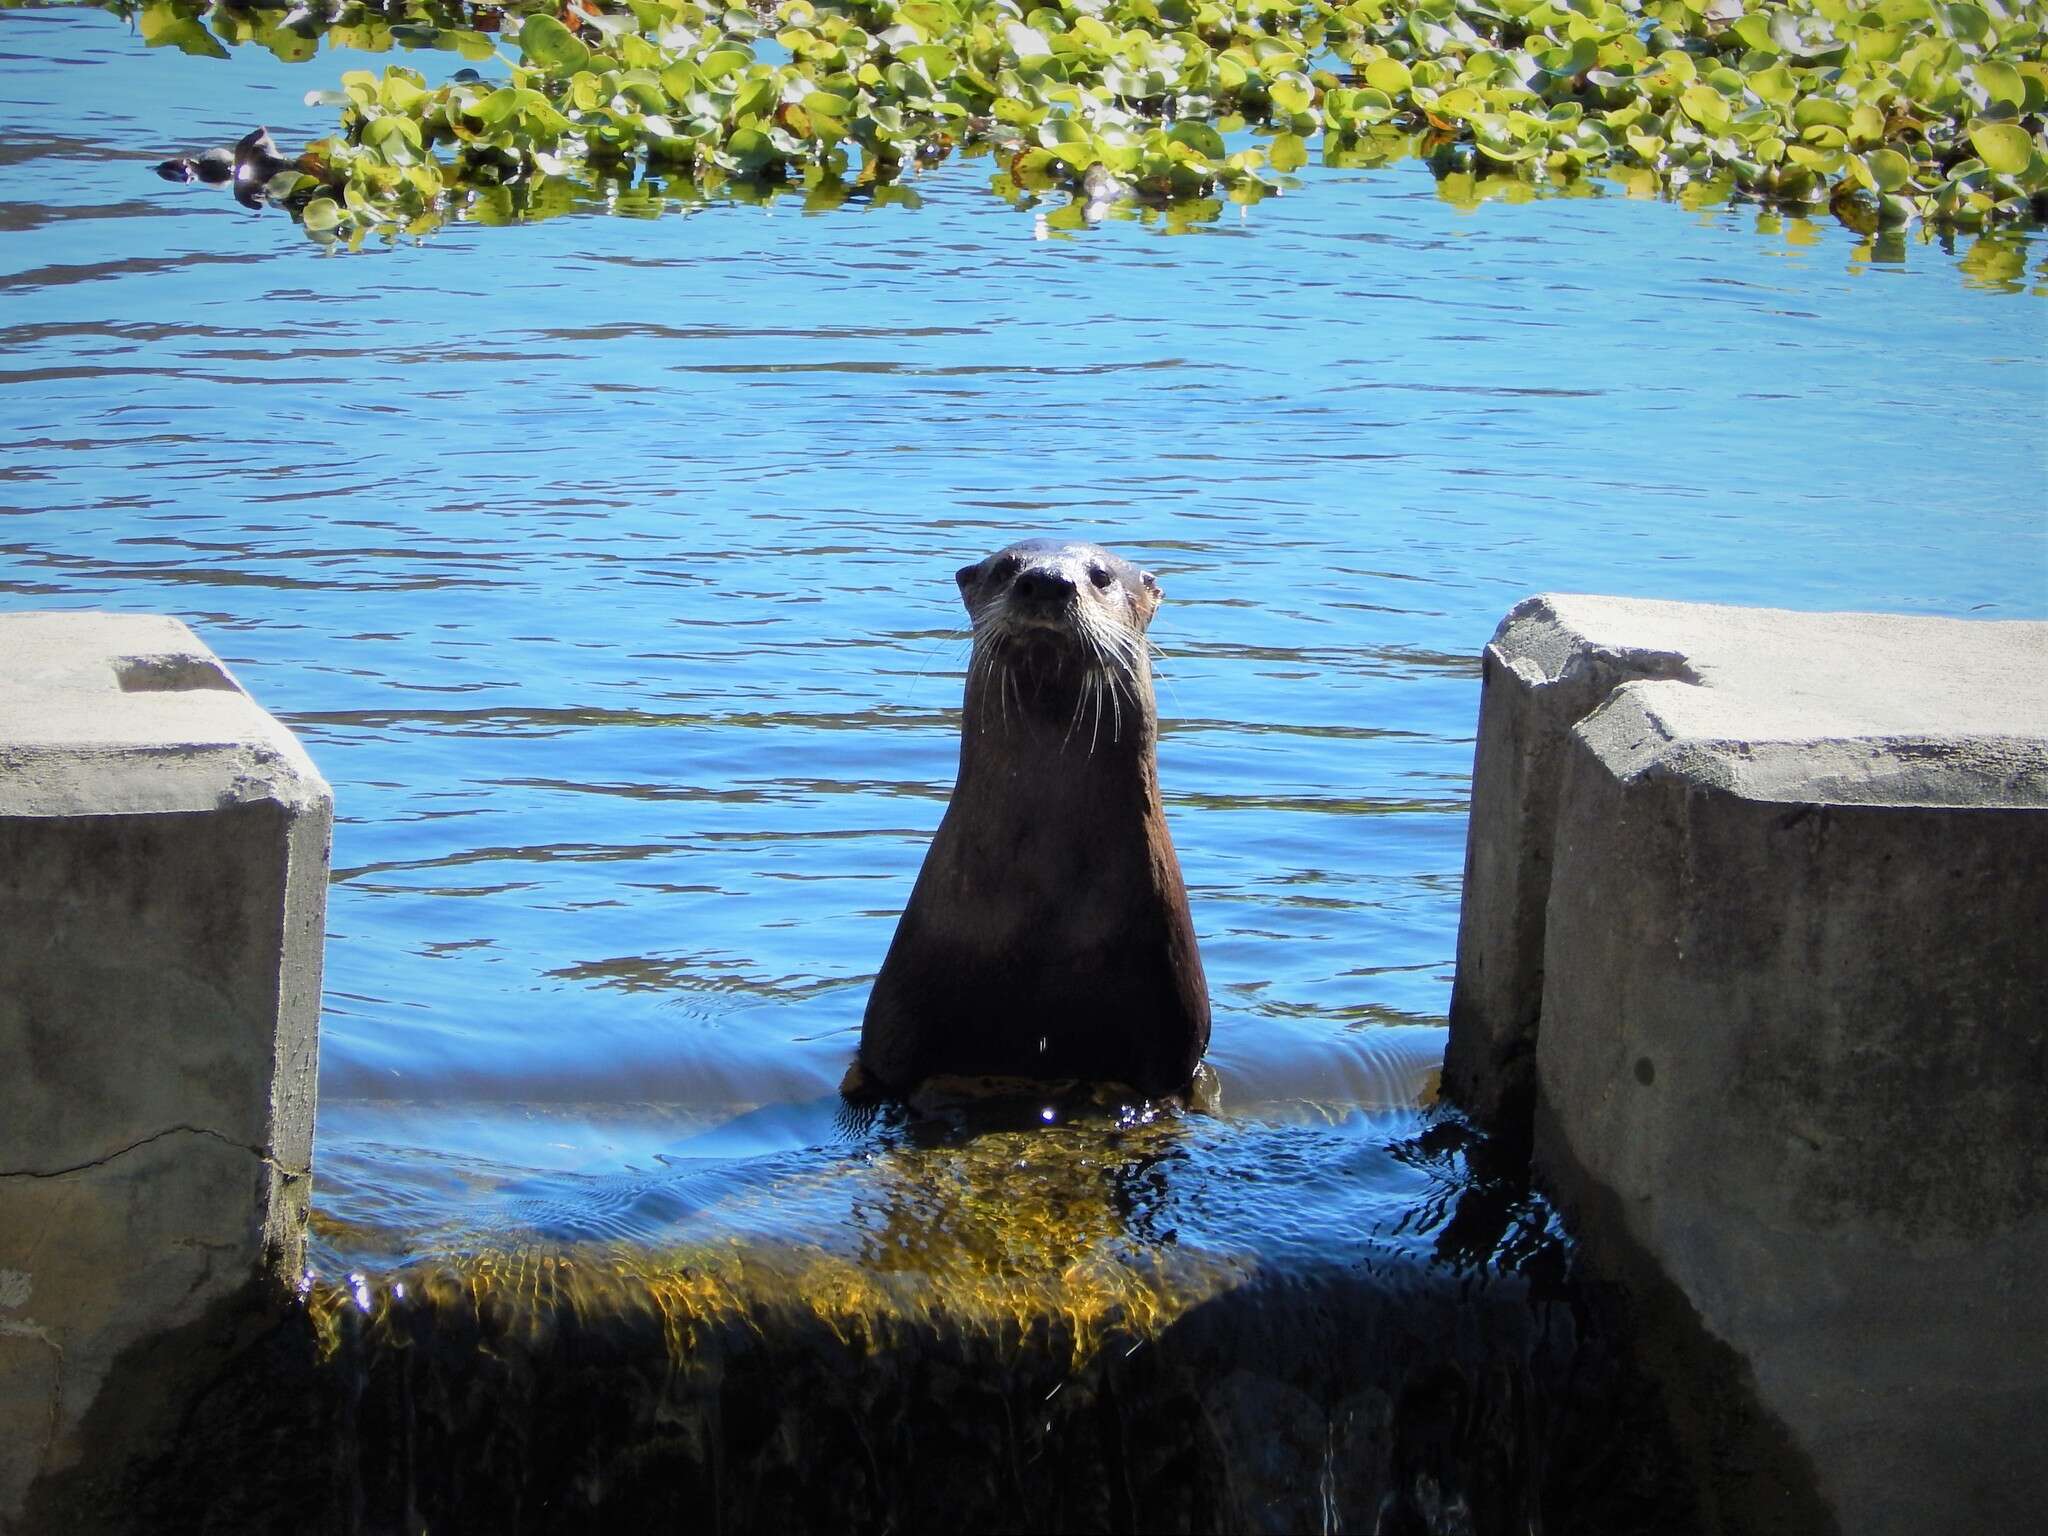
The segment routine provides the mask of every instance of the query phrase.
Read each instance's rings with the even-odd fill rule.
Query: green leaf
[[[1832,126],[1847,131],[1851,125],[1852,117],[1850,109],[1841,103],[1822,98],[1809,96],[1800,100],[1794,109],[1793,118],[1794,125],[1803,130],[1816,125]]]
[[[511,119],[519,110],[521,92],[512,86],[503,86],[494,91],[476,106],[474,114],[487,129],[496,129]]]
[[[1029,127],[1043,120],[1047,109],[1042,106],[1027,103],[1017,97],[1003,96],[995,99],[990,113],[995,120],[1021,126]]]
[[[1763,100],[1781,107],[1792,100],[1797,92],[1797,82],[1789,69],[1781,62],[1775,62],[1768,68],[1752,73],[1748,78],[1748,86]]]
[[[1189,146],[1210,159],[1223,160],[1227,152],[1223,138],[1214,128],[1205,123],[1189,122],[1178,122],[1168,130],[1168,137],[1171,141]]]
[[[1309,158],[1305,141],[1298,134],[1284,133],[1275,137],[1268,146],[1269,162],[1276,171],[1291,172],[1299,169],[1307,164]]]
[[[1969,126],[1968,136],[1978,155],[1993,172],[2004,175],[2015,175],[2025,170],[2033,154],[2033,140],[2018,124],[2006,122],[1996,123],[1978,121]]]
[[[373,120],[365,127],[362,141],[365,146],[376,151],[390,164],[402,165],[411,163],[422,150],[422,139],[419,125],[410,118],[395,116],[385,116]]]
[[[1912,166],[1903,154],[1888,148],[1872,150],[1865,158],[1865,163],[1877,188],[1886,193],[1895,192],[1911,182]]]
[[[543,142],[549,142],[572,127],[566,118],[552,106],[543,93],[532,89],[522,89],[517,92],[518,122],[528,135]]]
[[[1047,118],[1040,126],[1038,137],[1042,146],[1054,150],[1078,145],[1085,146],[1093,143],[1093,136],[1082,122],[1063,115]]]
[[[1767,52],[1775,51],[1774,42],[1769,33],[1769,18],[1760,12],[1750,12],[1734,22],[1731,29],[1750,49]]]
[[[1806,144],[1794,143],[1786,146],[1786,157],[1798,167],[1825,176],[1836,175],[1841,169],[1845,158],[1841,149],[1827,148],[1817,148]]]
[[[718,80],[743,68],[753,62],[750,53],[739,49],[727,48],[714,51],[698,62],[697,69],[706,80]]]
[[[1506,120],[1488,113],[1473,122],[1474,141],[1477,148],[1490,159],[1510,164],[1532,158],[1539,152],[1540,146],[1517,138]]]
[[[341,221],[341,210],[332,198],[322,196],[309,202],[302,212],[301,219],[304,227],[314,233],[334,230]]]
[[[1548,50],[1537,54],[1537,61],[1552,75],[1569,78],[1585,72],[1600,60],[1600,43],[1597,37],[1583,35],[1573,39],[1569,47]]]
[[[1942,7],[1953,35],[1974,43],[1983,43],[1991,33],[1991,21],[1987,14],[1975,4],[1957,3]]]
[[[1365,68],[1364,77],[1367,85],[1385,93],[1390,99],[1411,88],[1412,76],[1408,67],[1400,61],[1389,57],[1374,60]]]
[[[1988,102],[2009,105],[2016,111],[2024,109],[2027,97],[2025,81],[2019,70],[2011,65],[1995,60],[1979,60],[1969,67],[1977,83],[1984,91]]]
[[[733,133],[725,146],[725,151],[743,171],[750,173],[758,171],[779,158],[777,151],[764,133],[750,128],[742,128]]]
[[[902,48],[898,55],[904,62],[913,66],[922,64],[933,81],[945,81],[959,66],[958,57],[951,48],[936,43]]]
[[[1680,95],[1680,104],[1687,116],[1716,134],[1726,132],[1728,125],[1728,103],[1718,90],[1709,85],[1697,83],[1686,88]]]
[[[412,113],[427,94],[414,80],[394,69],[388,71],[380,87],[380,102],[386,112]]]
[[[765,116],[772,113],[777,100],[777,86],[774,77],[765,75],[747,79],[740,83],[735,92],[731,108],[731,116],[735,120],[751,116]]]
[[[1269,95],[1276,109],[1292,117],[1309,111],[1313,101],[1312,89],[1306,79],[1296,74],[1276,74],[1269,87]]]
[[[619,94],[647,113],[661,114],[669,110],[671,103],[650,70],[638,69],[630,72],[619,81]]]
[[[528,61],[552,76],[566,76],[588,67],[591,61],[590,51],[569,29],[551,15],[541,13],[527,17],[520,30],[518,40],[523,55]]]
[[[227,48],[196,18],[181,14],[170,2],[146,5],[138,21],[138,29],[145,45],[152,47],[170,46],[188,54],[225,59],[230,56]]]

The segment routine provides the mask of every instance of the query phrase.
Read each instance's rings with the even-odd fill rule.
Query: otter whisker
[[[1076,690],[1074,709],[1067,728],[1062,737],[1061,750],[1063,752],[1076,731],[1088,698],[1087,680],[1084,676],[1083,686]]]
[[[1121,691],[1117,673],[1108,666],[1097,668],[1098,687],[1097,712],[1099,717],[1102,711],[1102,696],[1106,694],[1111,714],[1112,734],[1111,738],[1113,743],[1121,740]]]
[[[971,660],[973,632],[971,628],[966,635],[956,630],[933,635],[918,653],[918,662],[913,676],[920,680],[927,675],[934,659],[949,645],[956,647],[967,646],[966,656],[960,660]],[[957,649],[955,655],[959,657]]]
[[[1111,706],[1114,716],[1112,741],[1121,741],[1121,708],[1125,686],[1135,678],[1137,659],[1126,635],[1098,632],[1089,636],[1097,651],[1096,672],[1109,691]],[[1131,700],[1136,707],[1136,698],[1134,693]]]
[[[1148,669],[1149,674],[1157,681],[1162,681],[1173,698],[1175,712],[1179,714],[1179,701],[1171,670],[1172,657],[1148,638],[1145,643],[1149,659],[1156,661],[1163,670]]]
[[[990,673],[992,665],[992,651],[987,647],[983,625],[977,620],[972,627],[973,645],[968,668],[968,686],[971,691],[977,682],[985,682]],[[984,714],[986,710],[985,692],[981,701]]]
[[[977,623],[978,651],[980,658],[980,675],[983,683],[981,706],[984,727],[988,724],[990,716],[988,690],[994,688],[998,723],[1007,723],[1007,692],[1010,672],[1004,656],[1008,635],[1000,630]]]
[[[1009,634],[1005,632],[998,635],[993,643],[993,664],[995,668],[994,680],[997,696],[999,723],[1007,732],[1009,720],[1009,700],[1014,687],[1014,668],[1009,664],[1008,653]]]

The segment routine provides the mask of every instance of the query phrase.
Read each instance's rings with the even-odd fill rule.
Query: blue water
[[[342,1257],[373,1228],[384,1252],[522,1221],[537,1187],[553,1228],[658,1237],[680,1219],[674,1199],[607,1225],[618,1187],[685,1161],[735,1211],[797,1161],[861,1146],[834,1107],[872,978],[952,778],[963,641],[950,571],[1026,530],[1084,531],[1160,573],[1162,775],[1214,996],[1222,1115],[1186,1133],[1197,1165],[1238,1172],[1290,1135],[1326,1168],[1294,1200],[1371,1225],[1417,1193],[1393,1162],[1352,1177],[1408,1110],[1441,1043],[1457,917],[1479,649],[1514,600],[1541,589],[2010,618],[2048,614],[2048,247],[2037,234],[1873,250],[1837,225],[1599,195],[1457,211],[1420,166],[1304,173],[1287,193],[1178,238],[1126,219],[1058,239],[988,194],[989,162],[954,159],[921,177],[919,209],[713,207],[647,221],[586,216],[324,253],[286,220],[151,176],[150,162],[268,126],[289,146],[332,128],[301,96],[370,60],[331,51],[297,68],[245,49],[227,63],[150,50],[102,13],[1,11],[0,38],[0,607],[162,610],[186,617],[305,742],[336,790],[316,1199]]]

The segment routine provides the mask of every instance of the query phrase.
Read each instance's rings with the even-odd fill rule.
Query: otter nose
[[[1076,586],[1072,579],[1056,570],[1037,568],[1024,571],[1015,580],[1014,591],[1018,597],[1027,601],[1048,604],[1062,602],[1072,597]]]

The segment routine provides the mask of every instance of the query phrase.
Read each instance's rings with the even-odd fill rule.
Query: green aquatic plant
[[[289,14],[161,0],[136,11],[145,40],[199,51],[247,40],[294,58],[311,31],[360,50],[445,50],[481,66],[439,83],[404,65],[351,73],[314,99],[336,107],[340,124],[268,189],[318,236],[543,216],[600,199],[622,212],[655,212],[671,201],[800,189],[811,207],[859,194],[886,202],[907,171],[961,148],[994,158],[993,190],[1021,204],[1069,192],[1048,222],[1072,224],[1119,203],[1199,218],[1265,195],[1312,159],[1358,167],[1421,155],[1459,202],[1612,176],[1632,189],[1713,202],[1740,195],[1795,211],[1824,209],[1863,234],[1915,225],[1968,229],[2048,215],[2048,18],[2041,5],[1982,0],[1065,0],[795,0],[731,10],[690,0],[583,0],[499,8],[406,0]]]

